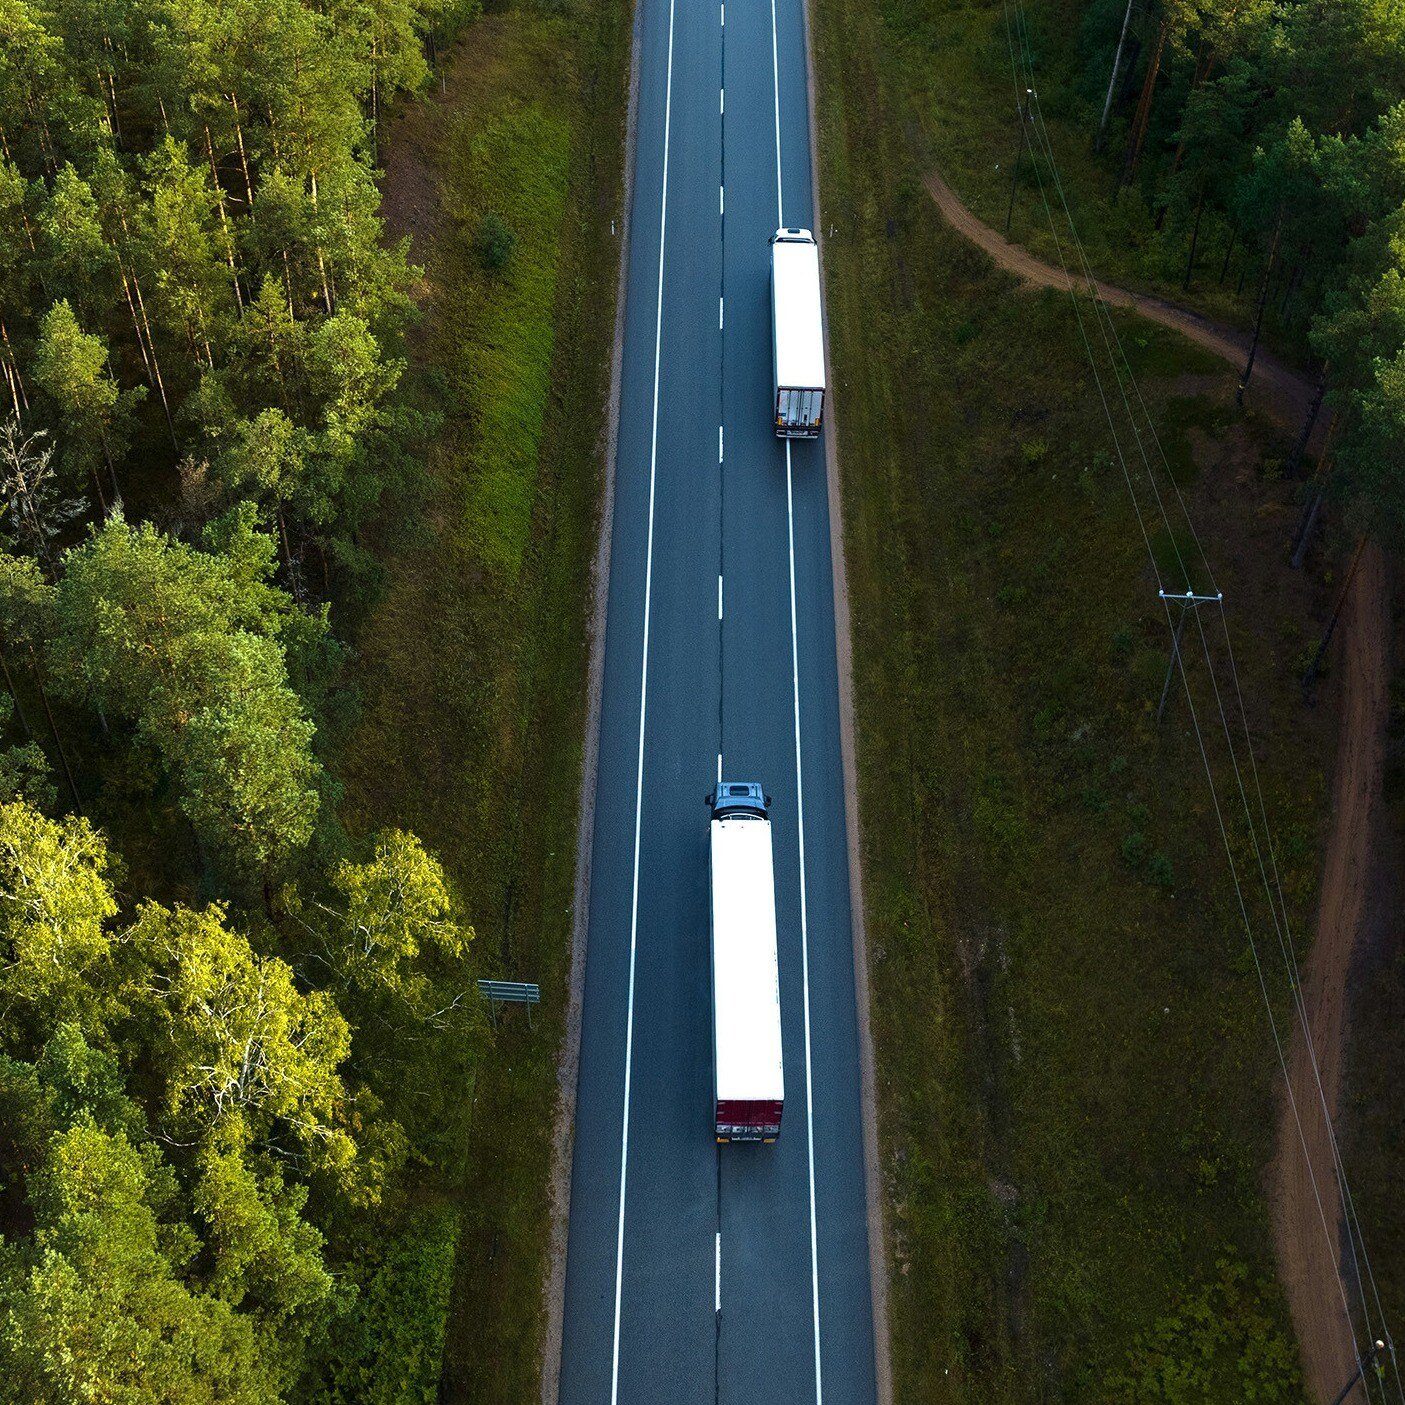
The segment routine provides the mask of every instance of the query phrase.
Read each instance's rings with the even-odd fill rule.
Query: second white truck
[[[784,1084],[771,829],[768,798],[757,783],[719,782],[711,801],[710,870],[715,1132],[717,1141],[774,1141],[779,1134],[784,1100]]]
[[[818,438],[823,418],[826,388],[818,245],[808,229],[778,228],[771,240],[771,281],[773,324],[773,405],[776,435],[786,438]]]

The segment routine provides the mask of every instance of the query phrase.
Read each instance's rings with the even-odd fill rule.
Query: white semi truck
[[[710,862],[715,1134],[718,1142],[743,1141],[773,1142],[779,1134],[784,1100],[784,1086],[771,829],[768,798],[755,783],[720,782],[711,800]]]
[[[786,438],[817,438],[821,431],[826,387],[818,247],[809,229],[778,228],[771,240],[771,281],[773,324],[773,405],[776,435]]]

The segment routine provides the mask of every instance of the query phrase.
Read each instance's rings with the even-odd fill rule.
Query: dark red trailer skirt
[[[716,1134],[719,1141],[744,1140],[773,1141],[779,1133],[783,1107],[781,1100],[717,1100],[716,1105]]]

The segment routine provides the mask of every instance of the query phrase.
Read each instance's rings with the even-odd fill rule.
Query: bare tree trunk
[[[1218,281],[1219,286],[1223,286],[1228,270],[1230,259],[1237,240],[1237,228],[1231,226]]]
[[[1296,476],[1315,427],[1325,395],[1328,382],[1329,362],[1324,363],[1302,427],[1285,466],[1285,475],[1289,477]]]
[[[1289,563],[1293,569],[1301,569],[1311,542],[1318,515],[1324,502],[1330,479],[1331,442],[1337,427],[1337,421],[1333,419],[1313,481],[1312,497],[1300,518],[1294,539]]]
[[[176,441],[172,416],[156,349],[154,338],[146,308],[139,277],[133,262],[131,276],[142,327],[150,353],[153,372],[171,433],[173,445]],[[130,248],[130,234],[124,213],[121,217],[124,236],[128,241]]]
[[[36,683],[54,741],[73,800],[76,811],[81,815],[83,812],[81,799],[52,710],[44,684],[38,659],[32,645],[27,644],[26,647],[30,657]]]
[[[1208,74],[1213,64],[1213,50],[1197,58],[1190,91],[1195,92]],[[1173,180],[1181,168],[1185,156],[1187,144],[1186,136],[1182,135],[1179,139],[1169,178]],[[1155,227],[1159,231],[1163,226],[1167,207],[1163,206],[1158,213]]]
[[[23,380],[18,367],[5,323],[0,320],[0,345],[3,345],[7,382],[9,386],[14,406],[15,419],[20,420],[28,406],[27,396],[24,390]]]
[[[1356,573],[1365,546],[1369,538],[1364,533],[1355,550],[1348,572],[1328,623],[1313,659],[1302,681],[1304,691],[1309,689],[1317,675],[1333,636]]]
[[[109,447],[105,432],[100,432],[100,441],[104,459],[108,468],[114,494],[114,502],[120,504],[123,497],[115,470],[115,463]]]
[[[90,471],[95,492],[97,496],[103,517],[108,515],[108,506],[97,468],[96,463],[90,462]]]
[[[215,158],[209,124],[205,123],[204,130],[212,178],[217,196],[217,205],[225,246],[226,258],[229,268],[239,314],[242,319],[244,309],[244,301],[238,275],[234,245],[226,211],[226,199]]]
[[[1273,270],[1282,229],[1282,217],[1280,213],[1270,248],[1262,282],[1256,317],[1247,361],[1236,391],[1236,403],[1242,407],[1246,390],[1253,371],[1260,339],[1263,319],[1269,291],[1270,278]]]
[[[1163,18],[1152,53],[1122,167],[1114,194],[1114,202],[1121,188],[1134,177],[1139,161],[1148,128],[1155,87],[1169,27],[1169,22]]]
[[[1106,131],[1120,68],[1134,0],[1128,0],[1116,50],[1103,110],[1093,146],[1094,153],[1101,153],[1105,141]]]
[[[1300,255],[1289,276],[1286,290],[1279,308],[1279,317],[1281,322],[1286,323],[1290,306],[1295,295],[1305,279],[1307,266],[1313,251],[1313,244],[1309,242]]]
[[[241,116],[237,96],[231,92],[228,96],[235,118],[235,128],[237,144],[246,188],[246,194],[249,207],[252,211],[254,204],[254,196],[249,165],[243,137]]]
[[[7,688],[12,698],[16,716],[27,739],[33,740],[34,736],[33,730],[22,708],[2,638],[0,638],[0,668],[3,672]]]

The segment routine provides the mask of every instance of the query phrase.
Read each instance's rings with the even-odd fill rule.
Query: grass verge
[[[345,812],[354,826],[408,825],[443,859],[471,913],[480,973],[541,982],[544,1002],[530,1025],[514,1011],[500,1018],[494,1048],[463,1097],[471,1105],[461,1165],[427,1170],[424,1198],[453,1208],[458,1220],[440,1400],[529,1400],[537,1392],[550,1229],[549,1178],[557,1057],[565,1021],[593,557],[602,477],[600,446],[607,396],[618,248],[610,224],[619,215],[630,9],[616,0],[584,0],[546,12],[524,8],[490,14],[466,32],[449,65],[443,94],[402,112],[387,137],[384,209],[393,232],[411,235],[413,258],[425,268],[427,315],[412,344],[412,373],[422,399],[445,416],[429,452],[423,517],[406,539],[377,544],[387,559],[385,591],[355,639],[364,712],[337,763],[347,785]]]
[[[1183,690],[1174,688],[1164,723],[1155,716],[1171,645],[1152,573],[1066,294],[1023,290],[942,224],[919,182],[926,158],[913,124],[927,85],[884,0],[818,0],[816,34],[828,288],[855,653],[858,763],[884,1182],[889,1214],[894,1386],[897,1400],[1237,1401],[1301,1399],[1296,1353],[1273,1266],[1262,1177],[1273,1151],[1276,1060]],[[1295,679],[1330,590],[1282,567],[1296,510],[1270,469],[1283,449],[1265,426],[1235,416],[1230,373],[1169,333],[1120,315],[1117,324],[1230,609],[1234,641],[1295,932],[1309,934],[1332,708],[1303,709]],[[1221,796],[1229,783],[1195,625],[1190,678]],[[1275,950],[1266,970],[1280,1024],[1289,1005]],[[1251,888],[1245,893],[1259,937],[1273,934]],[[1229,840],[1242,867],[1248,843],[1228,813]],[[1152,554],[1165,563],[1173,543],[1153,529]]]

